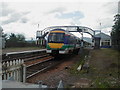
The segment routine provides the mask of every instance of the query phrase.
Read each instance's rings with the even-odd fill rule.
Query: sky
[[[1,25],[5,33],[19,33],[25,35],[26,39],[29,39],[34,38],[35,40],[37,30],[42,30],[47,27],[52,26],[74,25],[85,26],[90,28],[94,30],[100,30],[105,33],[109,35],[112,27],[114,23],[113,20],[114,20],[114,16],[118,13],[118,1],[120,0],[58,0],[60,1],[52,0],[1,0],[0,3],[0,27]],[[84,35],[85,37],[89,37],[91,35],[85,34]],[[77,32],[75,35],[80,36]],[[38,29],[38,25],[39,23],[39,27]],[[100,24],[101,22],[101,26]]]

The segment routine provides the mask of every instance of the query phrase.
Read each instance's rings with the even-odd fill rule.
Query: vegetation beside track
[[[90,65],[89,72],[87,73],[83,71],[85,70],[77,71],[77,69],[79,65],[84,63],[84,56],[88,54],[89,53],[84,52],[83,55],[82,54],[79,62],[78,60],[74,66],[70,69],[70,73],[75,76],[82,78],[86,78],[90,80],[91,80],[91,84],[89,88],[120,88],[120,83],[119,78],[120,72],[119,67],[120,69],[120,52],[117,51],[112,49],[100,49],[96,50],[91,50],[89,54],[89,56],[92,58],[89,58],[89,67]]]
[[[90,72],[90,76],[89,76],[93,81],[93,85],[94,87],[103,88],[118,88],[120,87],[120,83],[119,78],[120,73],[119,69],[120,65],[120,52],[116,51],[117,50],[107,49],[101,49],[99,50],[95,50],[91,52],[90,67],[91,65]]]
[[[74,75],[76,75],[82,73],[77,70],[77,68],[80,66],[78,65],[83,65],[85,62],[84,58],[85,60],[85,56],[88,56],[89,52],[89,50],[85,49],[84,48],[82,53],[80,53],[80,60],[76,62],[70,70],[70,73]]]

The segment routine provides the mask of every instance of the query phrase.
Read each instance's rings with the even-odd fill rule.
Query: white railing
[[[23,81],[23,76],[24,72],[23,71],[23,67],[24,61],[20,59],[16,60],[8,61],[2,61],[2,80],[7,80],[12,79],[18,81]]]

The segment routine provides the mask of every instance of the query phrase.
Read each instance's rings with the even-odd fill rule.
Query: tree
[[[25,46],[26,41],[25,40],[25,36],[21,34],[14,35],[16,34],[12,33],[8,36],[10,37],[6,40],[6,47],[21,47]]]
[[[10,34],[4,34],[3,37],[5,38],[6,44],[5,43],[6,47],[25,47],[36,46],[35,42],[32,37],[31,41],[27,41],[25,40],[25,36],[22,34],[16,34],[12,33]]]
[[[4,34],[3,32],[2,37],[4,37],[5,41],[8,39],[8,34]]]
[[[16,36],[19,42],[20,41],[25,42],[25,36],[21,34],[17,34]]]
[[[115,22],[112,28],[111,36],[112,42],[113,49],[114,48],[120,50],[120,14],[118,14],[113,17],[115,18],[114,21]]]

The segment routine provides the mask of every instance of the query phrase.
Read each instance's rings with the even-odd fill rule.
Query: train
[[[81,46],[81,42],[80,38],[77,37],[73,34],[66,30],[62,29],[55,29],[51,30],[48,34],[48,37],[46,45],[46,50],[47,48],[46,52],[53,55],[60,54],[66,54],[73,53],[77,54],[79,51]]]

